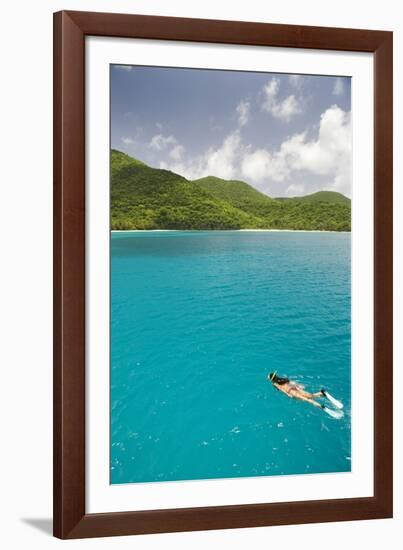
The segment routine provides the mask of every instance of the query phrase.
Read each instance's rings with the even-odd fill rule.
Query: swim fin
[[[343,403],[342,403],[336,399],[325,390],[322,389],[321,391],[324,396],[338,409],[343,409],[344,406]]]
[[[333,410],[323,406],[322,409],[329,415],[333,418],[337,419],[338,420],[342,418],[343,418],[344,414],[343,411],[339,410]]]

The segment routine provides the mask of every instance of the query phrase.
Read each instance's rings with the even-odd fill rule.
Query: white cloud
[[[344,83],[342,78],[336,78],[333,89],[333,95],[339,96],[344,94]]]
[[[266,85],[264,88],[264,92],[266,95],[266,99],[274,99],[277,95],[279,90],[280,84],[280,80],[277,78],[272,78]]]
[[[184,148],[182,145],[178,144],[172,148],[172,149],[169,154],[170,157],[176,161],[179,161],[181,158],[184,152]]]
[[[351,185],[351,132],[350,113],[346,113],[335,104],[322,114],[317,139],[308,140],[306,132],[294,135],[283,142],[278,150],[273,152],[261,150],[246,153],[243,158],[241,167],[243,175],[255,184],[262,186],[266,180],[278,182],[290,180],[300,172],[304,171],[315,176],[327,177],[327,188],[349,194]],[[294,192],[291,187],[290,192]]]
[[[305,189],[305,185],[296,183],[297,184],[293,183],[287,187],[285,194],[285,196],[301,196],[305,194],[306,193]]]
[[[277,118],[286,122],[289,122],[294,115],[299,114],[302,110],[300,100],[293,94],[289,95],[283,100],[279,98],[280,80],[277,78],[272,78],[265,86],[263,89],[263,98],[262,109]]]
[[[350,164],[351,148],[351,131],[350,114],[345,112],[336,105],[333,105],[321,115],[319,130],[319,134],[317,140],[307,141],[305,133],[295,136],[286,142],[282,144],[282,148],[289,158],[289,162],[291,167],[298,170],[305,169],[319,175],[326,175],[338,173],[342,165]]]
[[[231,179],[235,173],[235,164],[237,160],[237,154],[239,150],[241,142],[239,131],[235,131],[234,133],[228,135],[225,139],[221,147],[217,149],[210,149],[207,153],[205,158],[206,162],[206,167],[207,173],[213,175],[226,179]]]
[[[170,160],[168,161],[160,161],[159,168],[169,170],[178,174],[184,177],[189,180],[197,179],[209,175],[206,171],[206,166],[204,162],[202,157],[198,157],[191,159],[175,161]]]
[[[242,143],[240,128],[229,134],[218,147],[208,149],[204,154],[183,160],[184,149],[176,140],[169,154],[169,160],[160,163],[160,167],[174,171],[191,180],[210,175],[221,177],[225,179],[232,179],[241,177],[259,189],[275,196],[286,195],[299,195],[317,190],[312,182],[320,183],[320,189],[336,190],[349,195],[351,186],[351,132],[350,113],[343,111],[338,105],[334,105],[322,113],[316,138],[310,139],[306,131],[293,135],[282,142],[279,148],[272,150],[263,148],[255,149]]]
[[[283,101],[279,104],[273,112],[274,116],[286,121],[290,120],[292,116],[301,112],[301,109],[298,101],[294,95],[290,95]]]
[[[249,119],[250,103],[247,101],[241,100],[236,109],[236,111],[238,115],[238,123],[240,127],[241,127],[247,124]]]
[[[125,145],[131,145],[135,143],[134,139],[129,136],[127,137],[122,137],[121,140]]]
[[[242,159],[241,166],[241,170],[244,177],[249,181],[261,186],[269,180],[280,182],[285,180],[289,174],[289,169],[286,162],[286,158],[282,155],[275,152],[273,153],[263,149],[259,149],[252,152],[246,152]]]
[[[177,141],[175,137],[171,135],[167,136],[165,136],[161,134],[156,134],[158,135],[153,136],[148,146],[154,149],[159,150],[165,149],[165,148],[170,145],[174,145],[178,142]]]
[[[219,147],[209,149],[202,155],[192,158],[188,158],[183,162],[180,157],[172,160],[176,162],[167,161],[160,161],[160,167],[177,173],[191,180],[207,176],[212,175],[226,179],[232,179],[236,174],[236,170],[238,166],[238,161],[242,151],[241,140],[239,130],[237,130],[227,136]]]

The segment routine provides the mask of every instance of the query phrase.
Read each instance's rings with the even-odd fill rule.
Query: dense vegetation
[[[240,229],[244,228],[271,229],[293,229],[350,231],[350,199],[338,193],[325,191],[302,197],[273,199],[258,191],[243,181],[228,181],[210,176],[194,181],[190,181],[181,176],[170,171],[152,168],[137,160],[116,150],[111,151],[111,221],[112,229]]]
[[[277,200],[296,201],[324,202],[328,202],[344,204],[350,205],[350,199],[340,193],[331,191],[320,191],[318,192],[300,197],[289,197],[277,198]]]

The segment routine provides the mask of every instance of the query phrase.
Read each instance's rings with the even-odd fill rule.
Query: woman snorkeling
[[[268,380],[272,383],[275,388],[284,393],[289,397],[305,401],[321,409],[334,418],[339,419],[343,417],[343,411],[342,413],[343,404],[332,396],[326,391],[323,389],[317,392],[313,393],[306,391],[304,386],[285,377],[279,377],[276,372],[268,374]],[[317,398],[326,398],[338,410],[330,409],[320,402],[316,401]]]

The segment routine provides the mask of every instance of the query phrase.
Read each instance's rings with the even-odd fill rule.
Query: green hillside
[[[331,191],[320,191],[315,193],[303,196],[297,197],[285,197],[279,198],[276,200],[293,201],[299,201],[322,202],[326,202],[343,204],[350,205],[350,199],[342,194],[337,192]]]
[[[246,183],[238,180],[229,181],[210,176],[192,182],[179,175],[169,171],[153,168],[119,151],[111,150],[111,229],[240,229],[245,228],[327,230],[350,231],[350,200],[339,193],[325,191],[302,197],[279,199],[273,199],[261,193]]]
[[[170,171],[151,168],[121,152],[113,150],[111,156],[111,223],[112,229],[238,229],[244,227],[257,227],[260,220],[224,201],[215,198],[206,191],[202,190],[181,176]]]

